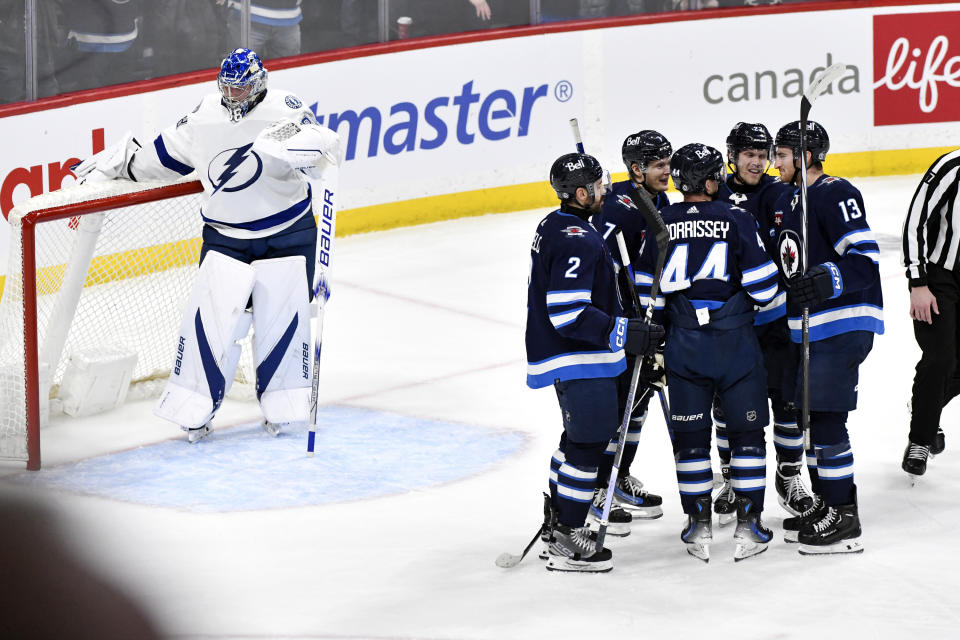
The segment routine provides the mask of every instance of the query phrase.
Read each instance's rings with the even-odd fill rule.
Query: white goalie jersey
[[[300,125],[329,133],[333,142],[337,140],[336,135],[317,125],[313,114],[298,97],[281,89],[271,88],[265,97],[238,122],[232,122],[219,94],[208,94],[194,111],[163,131],[134,154],[126,170],[133,180],[166,179],[187,175],[195,170],[205,189],[201,213],[204,221],[224,235],[242,239],[264,237],[281,231],[299,219],[311,206],[310,184],[303,165],[255,144],[263,130],[279,123],[296,128]],[[336,150],[323,150],[335,161]]]

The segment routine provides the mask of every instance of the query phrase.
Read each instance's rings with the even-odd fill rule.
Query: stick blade
[[[844,74],[848,67],[842,63],[836,63],[827,68],[812,81],[804,92],[803,97],[810,105],[828,88],[830,84]]]
[[[498,567],[505,568],[511,568],[519,564],[523,557],[505,552],[497,557],[495,562]]]

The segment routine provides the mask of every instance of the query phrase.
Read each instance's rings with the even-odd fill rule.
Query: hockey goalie
[[[195,110],[158,134],[150,143],[141,145],[130,135],[78,165],[74,171],[81,181],[175,179],[195,171],[205,190],[200,214],[204,222],[199,270],[172,351],[176,355],[170,376],[154,413],[181,426],[192,444],[212,433],[211,422],[231,385],[241,352],[239,344],[253,326],[257,394],[267,432],[276,436],[285,424],[307,422],[312,397],[310,303],[315,292],[318,231],[314,214],[312,181],[335,180],[340,161],[338,134],[316,123],[314,115],[297,96],[279,89],[267,89],[267,73],[255,51],[239,47],[223,60],[217,79],[219,91],[205,96]],[[328,251],[331,237],[322,238]]]

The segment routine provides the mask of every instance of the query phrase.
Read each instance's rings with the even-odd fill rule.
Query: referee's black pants
[[[912,393],[912,408],[909,439],[913,443],[927,445],[934,444],[942,410],[949,401],[960,393],[960,315],[960,273],[947,270],[931,263],[927,267],[928,288],[936,298],[940,314],[932,313],[932,325],[915,319],[913,323],[915,338],[922,351],[921,360],[917,363]]]

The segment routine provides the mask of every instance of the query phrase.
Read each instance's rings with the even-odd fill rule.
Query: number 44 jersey
[[[842,178],[823,175],[808,187],[808,218],[807,243],[809,266],[826,265],[833,277],[834,295],[810,310],[810,340],[815,341],[853,331],[862,330],[880,334],[884,332],[881,285],[879,275],[879,247],[867,222],[862,196],[857,188]],[[773,205],[773,224],[777,240],[777,260],[787,281],[803,274],[802,251],[803,225],[799,189],[783,190]],[[788,322],[792,340],[800,343],[802,309],[791,303],[788,295]]]
[[[750,213],[725,201],[678,202],[666,207],[660,213],[671,236],[660,282],[661,293],[668,299],[673,294],[683,294],[704,318],[742,290],[758,305],[765,305],[776,297],[778,290],[778,275],[776,266],[770,258],[758,233],[755,220]],[[653,280],[652,272],[656,261],[656,244],[647,240],[644,245],[636,278],[641,301],[646,305]],[[664,300],[658,296],[654,309],[664,309]]]

